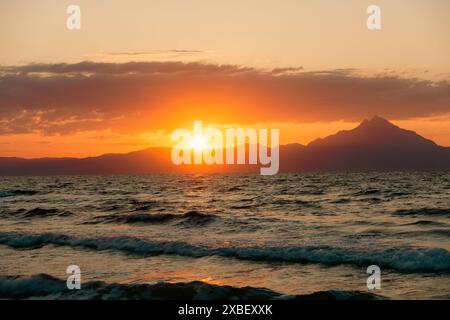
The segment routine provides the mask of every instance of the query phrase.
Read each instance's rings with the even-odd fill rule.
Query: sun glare
[[[191,141],[190,143],[190,147],[195,150],[199,150],[198,151],[205,149],[207,144],[205,138],[201,136],[194,136]]]

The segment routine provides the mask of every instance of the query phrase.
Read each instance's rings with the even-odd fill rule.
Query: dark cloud
[[[92,75],[113,75],[120,76],[132,74],[149,75],[157,75],[177,73],[181,73],[200,74],[209,73],[225,75],[241,73],[244,71],[254,71],[253,69],[232,65],[224,65],[204,64],[196,62],[189,63],[173,62],[137,62],[115,63],[102,63],[87,61],[73,64],[64,63],[54,64],[45,64],[37,63],[20,66],[6,66],[0,67],[0,73],[5,73],[5,75],[29,75],[34,73],[51,74],[55,76],[61,75],[72,76],[79,74]]]
[[[286,68],[275,68],[272,70],[272,74],[283,74],[293,72],[297,72],[303,69],[303,67],[288,67]]]
[[[115,127],[125,130],[136,130],[158,128],[180,117],[238,123],[252,123],[266,121],[324,121],[341,120],[358,121],[376,114],[392,119],[406,119],[450,112],[450,84],[446,82],[437,82],[402,78],[386,73],[376,76],[359,76],[352,70],[331,70],[319,72],[306,72],[299,68],[279,68],[268,72],[240,66],[173,62],[144,62],[110,63],[83,62],[74,64],[32,64],[21,66],[0,66],[0,133],[20,133],[36,131],[47,133],[63,133],[81,130]]]

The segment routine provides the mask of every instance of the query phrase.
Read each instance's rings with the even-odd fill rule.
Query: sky
[[[93,156],[109,152],[126,152],[152,146],[171,146],[170,132],[177,127],[192,128],[193,120],[202,120],[209,125],[280,128],[280,143],[304,143],[355,126],[364,119],[379,115],[402,127],[412,130],[444,146],[450,146],[450,2],[446,0],[419,0],[373,1],[355,0],[275,1],[127,0],[89,1],[35,0],[0,0],[0,156],[40,157],[45,156]],[[366,28],[366,7],[376,3],[381,9],[382,30],[374,31]],[[66,29],[66,7],[76,3],[81,9],[81,30]]]

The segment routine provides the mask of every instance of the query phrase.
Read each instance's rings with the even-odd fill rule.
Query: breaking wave
[[[306,263],[318,263],[328,265],[335,265],[344,264],[355,265],[364,267],[372,264],[391,269],[407,272],[450,272],[450,254],[447,250],[440,248],[392,248],[381,251],[375,251],[371,252],[324,246],[286,247],[209,247],[180,242],[151,241],[130,237],[74,238],[66,235],[50,234],[33,234],[0,233],[0,244],[19,249],[34,249],[47,245],[68,246],[99,251],[112,250],[134,255],[150,255],[171,254],[190,257],[220,256],[255,261],[276,261]]]
[[[315,292],[311,294],[301,295],[284,295],[268,289],[249,287],[235,287],[223,285],[215,285],[197,281],[181,283],[131,284],[120,284],[114,283],[110,284],[100,281],[87,282],[82,284],[82,290],[68,290],[65,281],[58,279],[46,274],[38,274],[30,277],[0,277],[0,299],[7,299],[118,299],[177,300],[256,300],[291,299],[326,300],[364,300],[381,299],[382,297],[368,293],[356,291],[341,291],[335,290]]]

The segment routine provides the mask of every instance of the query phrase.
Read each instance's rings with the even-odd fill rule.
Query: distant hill
[[[280,147],[280,172],[337,171],[413,171],[450,170],[450,148],[441,147],[430,140],[424,138],[412,131],[399,128],[383,118],[375,117],[370,120],[365,120],[355,129],[340,132],[322,139],[317,139],[306,146],[298,144],[285,145]],[[53,158],[25,159],[10,157],[0,157],[0,175],[58,175],[107,174],[176,173],[198,171],[198,166],[176,166],[171,163],[170,148],[151,148],[143,150],[124,154],[106,154],[98,157],[82,158]],[[259,166],[241,165],[216,165],[214,166],[202,166],[201,171],[220,172],[259,172]]]

